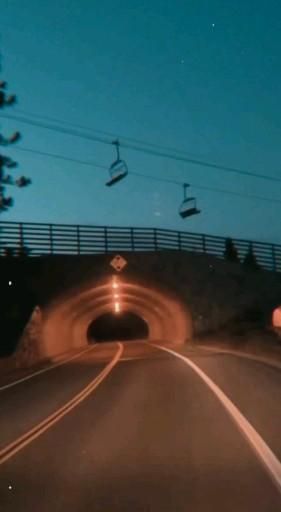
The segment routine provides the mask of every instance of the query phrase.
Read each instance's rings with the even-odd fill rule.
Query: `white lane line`
[[[80,357],[84,354],[92,350],[97,346],[95,345],[92,347],[88,348],[69,358],[62,361],[46,367],[40,370],[34,372],[28,375],[17,380],[2,386],[0,386],[0,392],[7,389],[17,385],[34,377],[41,374],[68,363]]]
[[[163,346],[153,345],[156,347],[171,354],[181,360],[186,364],[191,367],[194,371],[205,383],[213,392],[220,401],[231,417],[237,425],[264,465],[273,480],[277,485],[279,491],[281,494],[281,463],[263,439],[233,403],[213,381],[194,363],[186,357],[170,349],[162,347]]]

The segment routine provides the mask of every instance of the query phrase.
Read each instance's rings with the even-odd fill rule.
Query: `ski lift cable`
[[[191,186],[190,185],[186,183],[183,183],[184,194],[184,198],[186,198],[187,194],[187,188]]]
[[[241,175],[253,178],[265,180],[273,182],[281,182],[281,178],[271,175],[261,174],[236,168],[234,167],[221,165],[213,162],[188,157],[183,155],[171,154],[166,151],[157,150],[126,142],[122,142],[122,146],[128,149],[159,157],[170,159],[177,161],[185,162],[190,164],[222,171]],[[108,138],[96,135],[91,135],[79,132],[77,129],[60,127],[53,124],[44,123],[26,118],[21,116],[7,114],[3,114],[2,118],[15,120],[27,124],[52,131],[54,131],[69,135],[104,144],[111,145],[113,141]]]
[[[21,114],[49,121],[68,126],[76,127],[76,128],[84,130],[91,133],[97,133],[105,136],[111,138],[116,138],[117,134],[115,133],[97,129],[90,128],[89,126],[82,125],[68,121],[62,120],[54,117],[43,115],[38,114],[26,111],[17,107],[16,108],[16,115],[18,112]],[[138,139],[124,135],[118,135],[123,141],[130,141],[142,146],[145,146],[161,150],[170,151],[168,152],[175,153],[185,155],[185,156],[198,157],[198,153],[193,153],[175,148],[164,146],[146,141]]]
[[[58,154],[34,149],[35,148],[28,148],[20,146],[15,146],[13,150],[25,152],[37,155],[60,160],[66,161],[100,169],[104,170],[108,170],[108,166],[99,163],[95,161],[87,161],[79,159],[73,158]],[[205,190],[214,193],[225,194],[243,198],[247,199],[265,201],[265,202],[281,204],[281,199],[273,198],[233,191],[226,189],[208,186],[192,183],[192,188],[200,190]],[[184,182],[177,180],[168,178],[158,177],[151,175],[146,174],[135,171],[130,171],[130,175],[153,181],[168,183],[173,185],[182,186]]]

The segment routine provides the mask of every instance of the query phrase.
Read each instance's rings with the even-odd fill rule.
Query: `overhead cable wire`
[[[198,152],[197,154],[190,152],[184,151],[177,148],[168,147],[142,140],[115,133],[97,129],[91,128],[87,126],[59,119],[54,117],[33,113],[17,108],[16,113],[18,112],[25,115],[53,122],[67,126],[73,126],[91,133],[97,133],[113,139],[117,138],[123,141],[130,141],[142,146],[146,146],[162,150],[187,156],[194,156],[198,157]]]
[[[122,147],[154,156],[171,159],[175,161],[179,161],[199,166],[236,174],[258,179],[274,182],[281,182],[281,177],[264,174],[260,174],[252,171],[247,171],[233,167],[225,166],[219,164],[206,161],[199,159],[191,158],[182,155],[170,154],[164,151],[160,151],[149,148],[142,147],[131,143],[122,142]],[[95,142],[98,142],[103,144],[112,145],[112,140],[96,135],[92,135],[80,132],[72,128],[67,128],[37,121],[25,118],[26,117],[4,114],[1,118],[11,119],[33,126],[49,130]]]
[[[108,166],[99,163],[95,161],[87,161],[53,153],[47,152],[19,146],[17,146],[13,149],[17,150],[56,159],[93,167],[99,168],[103,170],[108,170]],[[252,195],[220,188],[205,186],[194,183],[189,183],[194,189],[210,191],[211,192],[226,194],[245,198],[264,201],[272,203],[276,203],[281,204],[281,199],[268,198],[263,196]],[[183,186],[184,182],[182,181],[166,178],[159,177],[142,173],[135,171],[130,171],[129,174],[143,178],[149,180],[168,183],[174,185]]]

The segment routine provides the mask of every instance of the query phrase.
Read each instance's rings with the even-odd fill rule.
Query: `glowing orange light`
[[[114,275],[112,282],[112,288],[116,289],[120,286],[119,285],[115,276]]]
[[[118,299],[119,298],[119,294],[117,293],[115,293],[114,296],[115,299]]]
[[[114,306],[115,312],[115,313],[119,313],[120,311],[120,306],[119,302],[115,302]]]

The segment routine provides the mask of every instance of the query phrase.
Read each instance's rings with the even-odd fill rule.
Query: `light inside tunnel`
[[[107,313],[103,314],[94,320],[90,325],[88,329],[87,336],[89,342],[101,342],[121,340],[122,341],[127,341],[139,339],[147,339],[149,335],[149,329],[147,323],[138,315],[130,311],[126,311],[117,316],[111,313]]]
[[[119,313],[120,311],[120,304],[119,302],[115,302],[114,307],[114,309],[115,313]]]
[[[113,276],[112,283],[112,287],[113,289],[117,289],[119,288],[119,284],[117,280],[116,276]]]

